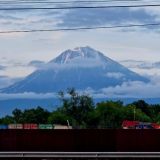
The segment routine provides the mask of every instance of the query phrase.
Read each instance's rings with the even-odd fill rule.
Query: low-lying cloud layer
[[[127,67],[129,68],[133,68],[146,69],[155,69],[153,68],[157,69],[160,69],[160,62],[158,61],[159,62],[154,62],[140,61],[130,60],[127,60],[119,62],[121,63]]]
[[[54,98],[58,98],[58,94],[57,93],[53,93],[39,94],[31,92],[28,92],[24,93],[10,94],[0,93],[0,100],[16,99],[43,99]]]
[[[117,98],[129,98],[127,97],[136,98],[159,98],[160,92],[159,87],[160,89],[160,84],[154,84],[150,83],[148,84],[140,82],[136,81],[138,82],[132,82],[124,83],[120,86],[106,88],[102,89],[102,95],[106,95],[106,97]]]
[[[44,67],[45,63],[45,62],[37,60],[34,60],[30,62],[29,61],[28,66],[36,67],[34,68],[38,69]]]
[[[103,88],[103,89],[96,91],[91,88],[87,88],[87,89],[83,91],[78,91],[81,93],[85,93],[90,95],[94,98],[160,98],[160,76],[154,76],[153,78],[152,76],[150,83],[145,83],[137,81],[124,82],[122,85],[118,85],[114,87]],[[13,94],[0,94],[0,100],[13,99],[43,99],[54,98],[58,98],[58,93],[48,93],[44,94],[30,93],[25,92],[27,93]]]

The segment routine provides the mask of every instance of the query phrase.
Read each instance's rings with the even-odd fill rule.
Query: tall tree
[[[23,114],[21,110],[19,109],[15,109],[14,111],[13,109],[12,116],[13,114],[13,118],[15,122],[16,123],[22,123],[23,121]]]
[[[67,90],[67,94],[68,98],[66,97],[64,92],[61,92],[59,93],[61,101],[63,102],[63,109],[62,109],[64,113],[68,116],[72,118],[72,125],[79,126],[81,128],[86,127],[89,115],[89,113],[93,111],[94,109],[94,105],[93,100],[89,95],[85,94],[80,95],[78,92],[76,92],[74,88],[72,88]]]

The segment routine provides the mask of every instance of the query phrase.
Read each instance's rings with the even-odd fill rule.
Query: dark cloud
[[[4,19],[15,20],[21,20],[23,18],[17,18],[19,17],[9,15],[5,15],[1,13],[0,14],[0,19]]]
[[[37,60],[34,60],[30,62],[29,61],[28,66],[32,66],[36,68],[40,68],[44,66],[45,64],[45,62]]]
[[[157,62],[152,65],[156,68],[159,68],[160,70],[160,62]]]
[[[5,70],[6,68],[6,66],[0,65],[0,70]]]
[[[118,8],[114,9],[109,8],[111,9],[92,9],[86,10],[88,9],[71,10],[67,13],[62,16],[61,15],[62,22],[58,24],[58,26],[73,27],[92,26],[98,26],[108,24],[116,24],[137,22],[138,23],[151,23],[155,22],[156,17],[155,15],[151,15],[146,12],[143,9],[139,10],[132,10],[125,8]]]
[[[0,13],[0,26],[2,26],[5,28],[3,29],[8,29],[12,28],[13,29],[17,29],[17,25],[19,29],[19,27],[23,27],[23,29],[28,28],[39,28],[42,26],[49,27],[53,27],[55,23],[55,18],[57,15],[61,15],[61,12],[63,11],[54,11],[46,10],[45,12],[42,10],[35,10],[37,11],[29,10],[1,10]],[[6,5],[7,5],[7,8],[24,8],[31,7],[29,8],[40,7],[51,7],[51,4],[49,3],[29,3],[17,2],[11,3],[7,2],[7,4],[3,3],[5,4],[1,4],[2,9],[3,8],[6,8]],[[55,5],[52,7],[56,7],[56,5]]]
[[[20,27],[26,28],[31,26],[36,28],[51,27],[51,28],[56,26],[59,27],[81,27],[86,26],[84,27],[94,26],[113,25],[117,25],[129,23],[155,23],[157,18],[157,16],[145,11],[144,9],[132,10],[131,10],[127,8],[108,8],[106,9],[85,9],[61,10],[49,10],[44,12],[42,11],[38,11],[34,12],[31,10],[27,11],[29,12],[19,11],[11,11],[5,12],[7,11],[0,12],[0,21],[1,25],[5,25],[5,29],[6,27],[10,28],[10,26],[15,27],[19,26]],[[39,7],[46,7],[50,7],[50,4],[43,6],[45,4],[40,4]],[[149,26],[146,28],[151,29],[154,27]],[[14,7],[20,7],[18,6],[14,5],[16,6]],[[22,4],[21,7],[23,6]]]

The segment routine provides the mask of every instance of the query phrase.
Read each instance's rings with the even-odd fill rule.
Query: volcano
[[[6,93],[22,93],[27,92],[44,93],[48,93],[57,92],[61,90],[65,90],[68,88],[74,88],[78,90],[84,90],[90,88],[94,90],[99,90],[103,88],[120,85],[125,82],[132,81],[137,81],[148,82],[149,80],[132,71],[115,61],[107,57],[102,53],[87,46],[88,47],[78,47],[72,50],[70,49],[63,52],[59,56],[45,64],[40,68],[22,80],[8,87],[1,90],[1,92]]]

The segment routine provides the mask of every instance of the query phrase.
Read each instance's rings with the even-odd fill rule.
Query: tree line
[[[90,95],[84,94],[80,94],[73,89],[67,89],[67,96],[63,91],[59,92],[59,97],[62,103],[60,107],[55,110],[51,112],[41,107],[31,109],[27,109],[23,111],[19,109],[14,109],[11,116],[6,116],[0,119],[0,124],[23,123],[49,124],[58,124],[67,125],[67,121],[75,128],[81,129],[90,128],[121,128],[123,120],[133,120],[147,122],[152,122],[160,124],[160,104],[151,105],[147,103],[143,100],[139,100],[130,104],[125,105],[120,101],[105,101],[94,104],[93,99]]]

